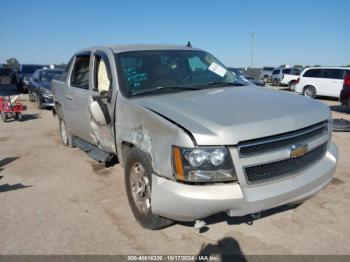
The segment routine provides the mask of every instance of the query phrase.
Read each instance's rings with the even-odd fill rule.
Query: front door
[[[66,111],[64,117],[66,121],[71,133],[91,143],[95,142],[91,136],[90,118],[88,110],[90,102],[90,77],[89,73],[90,63],[90,53],[86,52],[76,56],[71,75],[68,91],[65,98],[66,100]]]
[[[91,102],[98,100],[99,104],[103,110],[109,120],[106,125],[100,125],[94,121],[93,117],[90,116],[90,124],[93,136],[96,144],[102,149],[109,152],[116,152],[115,146],[114,133],[114,114],[115,100],[112,98],[115,97],[113,89],[113,79],[111,71],[111,58],[108,57],[107,53],[101,50],[96,50],[93,54],[93,73],[92,80],[93,78]]]

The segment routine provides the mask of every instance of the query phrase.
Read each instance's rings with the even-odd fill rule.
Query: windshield
[[[201,51],[173,50],[165,50],[163,51],[142,51],[124,52],[116,55],[117,59],[119,73],[121,77],[122,88],[127,96],[133,96],[141,94],[148,94],[164,92],[170,92],[188,90],[194,90],[229,85],[246,85],[236,75],[231,72],[220,62],[211,55],[205,52]]]
[[[55,76],[63,74],[63,71],[41,71],[40,77],[40,81],[43,82],[51,82]]]
[[[23,64],[21,73],[24,74],[32,74],[38,69],[44,68],[42,66],[32,65],[24,65]]]

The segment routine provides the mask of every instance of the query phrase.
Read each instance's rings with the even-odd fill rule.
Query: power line
[[[253,68],[254,62],[254,56],[255,42],[256,44],[255,39],[255,33],[254,30],[251,34],[251,56],[250,67]]]

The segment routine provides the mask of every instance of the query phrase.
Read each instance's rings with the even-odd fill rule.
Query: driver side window
[[[98,55],[95,55],[95,62],[94,83],[95,83],[94,87],[94,91],[98,91],[100,93],[108,93],[111,85],[111,78],[109,64],[106,60],[106,59]]]

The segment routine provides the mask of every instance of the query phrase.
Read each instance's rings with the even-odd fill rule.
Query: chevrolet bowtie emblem
[[[293,145],[290,151],[290,156],[291,158],[295,158],[300,157],[304,155],[308,152],[308,145],[306,144],[304,145]]]

